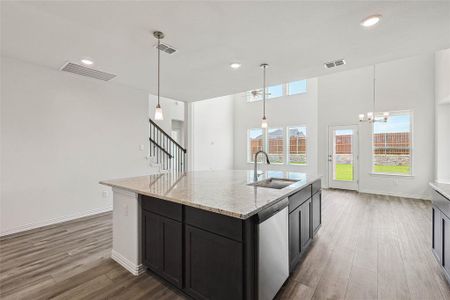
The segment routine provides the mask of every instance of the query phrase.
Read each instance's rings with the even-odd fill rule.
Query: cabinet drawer
[[[290,196],[289,197],[289,214],[293,211],[304,202],[310,198],[311,198],[312,193],[311,192],[311,185],[308,185],[301,190],[294,194]]]
[[[450,199],[445,198],[443,195],[438,192],[434,190],[432,192],[432,199],[433,205],[440,209],[442,213],[443,213],[448,217],[450,218]]]
[[[229,238],[238,241],[242,241],[242,229],[243,225],[240,219],[235,218],[190,207],[185,207],[185,223],[194,226]]]
[[[320,191],[321,189],[321,180],[320,179],[316,180],[316,181],[312,183],[312,195],[313,195]]]
[[[151,197],[142,195],[141,198],[141,203],[142,209],[153,212],[160,215],[176,220],[182,222],[182,205],[180,204],[174,203],[167,201]]]

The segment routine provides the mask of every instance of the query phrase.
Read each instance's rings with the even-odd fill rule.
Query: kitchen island
[[[181,173],[169,173],[105,181],[100,183],[113,187],[114,196],[113,223],[113,243],[112,258],[136,276],[148,269],[192,297],[198,299],[271,299],[298,263],[321,224],[321,198],[320,177],[294,172],[268,171],[260,173],[256,186],[253,177],[253,171],[204,171]],[[281,177],[284,181],[272,180]]]

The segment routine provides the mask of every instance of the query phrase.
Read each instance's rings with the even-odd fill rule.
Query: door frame
[[[346,125],[328,125],[327,139],[328,139],[327,160],[328,168],[327,166],[328,180],[328,187],[333,188],[351,190],[359,191],[359,126],[354,124],[350,124]],[[333,171],[334,135],[334,130],[345,130],[348,129],[353,130],[352,146],[353,162],[353,181],[343,181],[333,180]]]

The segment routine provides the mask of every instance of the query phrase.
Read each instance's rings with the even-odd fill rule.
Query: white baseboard
[[[142,264],[137,265],[133,263],[119,253],[113,249],[111,252],[111,258],[118,263],[127,270],[134,275],[137,276],[145,272],[144,267]]]
[[[68,221],[101,213],[112,211],[112,205],[104,208],[94,209],[87,211],[70,215],[65,216],[37,222],[23,225],[0,232],[0,237],[1,237],[21,232],[39,228],[42,227],[56,224]]]
[[[425,200],[431,200],[431,195],[427,194],[414,194],[406,193],[386,192],[384,191],[382,192],[374,190],[360,189],[359,192],[362,193],[374,194],[379,195],[383,195],[400,197],[416,199]]]

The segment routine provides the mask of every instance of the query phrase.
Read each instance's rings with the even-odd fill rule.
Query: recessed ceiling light
[[[80,60],[82,61],[81,62],[85,65],[89,66],[94,64],[93,60],[92,60],[89,58],[84,58]]]
[[[382,16],[380,15],[372,15],[362,20],[360,24],[365,27],[370,27],[376,25],[380,20]]]
[[[241,64],[239,63],[231,63],[230,66],[232,69],[237,69],[241,67]]]

